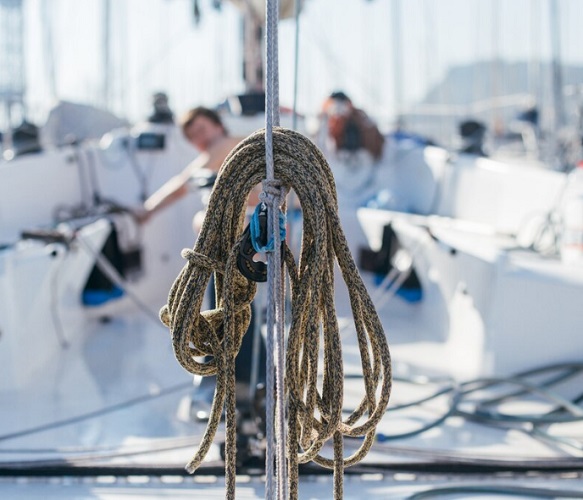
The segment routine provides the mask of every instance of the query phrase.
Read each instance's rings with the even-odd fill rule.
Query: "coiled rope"
[[[331,171],[323,155],[311,141],[296,132],[278,127],[273,129],[275,177],[296,192],[302,208],[304,218],[301,250],[298,264],[287,246],[283,243],[283,259],[291,281],[292,302],[285,368],[285,393],[288,422],[287,448],[289,498],[298,498],[298,464],[313,461],[334,471],[334,498],[342,498],[343,469],[359,462],[373,445],[376,426],[383,416],[389,401],[392,381],[389,347],[380,321],[351,255],[339,221],[336,191]],[[170,329],[175,356],[180,364],[191,373],[205,376],[216,375],[217,382],[208,425],[197,453],[185,467],[192,473],[202,462],[210,447],[226,404],[225,472],[227,499],[235,497],[236,435],[235,406],[235,359],[250,320],[250,305],[256,290],[256,283],[246,279],[236,268],[247,198],[250,192],[263,178],[265,170],[265,139],[263,131],[258,131],[237,145],[225,160],[210,197],[207,214],[193,250],[184,250],[182,254],[188,261],[170,290],[168,304],[161,309],[161,319]],[[359,406],[343,421],[343,365],[340,336],[334,305],[334,267],[336,261],[348,289],[363,371],[364,395]],[[204,294],[212,271],[215,275],[216,309],[200,312]],[[364,437],[360,448],[346,459],[343,455],[343,436]],[[320,453],[326,441],[333,437],[333,459],[324,457]],[[319,357],[322,353],[323,361],[321,384],[318,384]],[[195,356],[213,356],[208,362],[195,361]]]

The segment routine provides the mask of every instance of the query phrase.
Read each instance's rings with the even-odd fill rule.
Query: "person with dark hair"
[[[384,138],[375,124],[364,111],[354,106],[350,98],[343,91],[335,91],[325,100],[322,111],[327,121],[328,132],[336,151],[344,151],[352,153],[361,150],[367,151],[376,162],[380,159],[383,152]]]
[[[204,107],[196,107],[185,113],[179,123],[186,139],[201,152],[199,156],[180,173],[170,179],[148,198],[144,203],[143,212],[137,215],[140,222],[145,222],[155,213],[179,200],[190,191],[189,185],[196,172],[204,169],[218,174],[224,160],[242,138],[230,136],[217,111]],[[252,380],[251,363],[253,348],[253,336],[255,332],[255,308],[252,303],[252,313],[248,332],[243,339],[237,360],[235,370],[237,379],[244,388],[237,396],[237,404],[240,411],[249,413],[251,406],[248,387]],[[191,400],[191,413],[198,419],[208,418],[215,381],[213,377],[205,377],[197,383],[197,389]],[[265,362],[266,356],[265,343],[260,339],[258,382],[265,382]],[[215,302],[213,277],[209,289],[209,303],[211,310],[216,306]],[[254,190],[248,200],[251,206],[258,202],[258,193]],[[201,212],[195,215],[194,225],[196,231],[202,223],[198,217],[205,213]]]
[[[188,111],[180,121],[180,126],[185,137],[201,154],[179,174],[171,178],[155,192],[144,202],[143,211],[137,215],[141,222],[147,221],[153,214],[179,200],[189,192],[189,184],[194,173],[203,168],[217,174],[223,161],[229,153],[242,138],[229,136],[226,128],[217,112],[211,109],[199,106]]]

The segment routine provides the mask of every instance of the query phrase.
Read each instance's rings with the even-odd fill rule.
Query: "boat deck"
[[[190,418],[190,400],[195,390],[191,378],[175,361],[166,329],[141,312],[103,320],[91,319],[53,363],[43,368],[27,390],[4,395],[0,410],[1,498],[68,498],[89,499],[191,497],[194,493],[209,498],[223,498],[224,492],[218,446],[209,453],[208,468],[193,477],[183,476],[182,467],[194,451],[205,425]],[[390,440],[393,434],[409,433],[447,414],[452,394],[447,392],[421,405],[397,409],[446,387],[454,379],[419,380],[429,373],[419,371],[436,356],[435,346],[423,340],[421,332],[416,340],[402,328],[393,327],[413,312],[396,303],[381,310],[392,348],[396,378],[389,411],[379,427],[379,441],[355,475],[347,474],[345,498],[405,498],[423,489],[456,485],[508,485],[583,490],[580,464],[581,450],[541,440],[522,430],[479,424],[455,415],[427,431],[404,439]],[[301,479],[300,498],[331,498],[331,475],[317,475],[315,468]],[[264,498],[264,481],[259,470],[245,470],[240,478],[238,498]],[[347,374],[358,373],[358,355],[349,319],[341,320]],[[345,407],[355,406],[363,390],[359,378],[346,378]],[[552,427],[548,431],[572,439],[583,439],[583,425],[575,423]],[[415,343],[417,366],[408,358]],[[542,403],[531,402],[530,411],[541,410]],[[346,440],[346,452],[359,444]],[[469,492],[463,498],[474,498]],[[435,375],[440,372],[438,361]]]

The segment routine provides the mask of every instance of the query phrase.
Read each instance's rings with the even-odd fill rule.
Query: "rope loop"
[[[221,273],[221,275],[224,271],[223,267],[220,263],[215,260],[210,258],[205,255],[196,252],[191,249],[183,249],[181,253],[182,258],[188,261],[194,265],[196,265],[204,269]]]
[[[178,297],[174,296],[167,304],[161,308],[159,315],[162,323],[173,331],[181,331],[180,335],[172,335],[175,355],[181,366],[191,373],[204,376],[215,375],[217,371],[216,354],[222,350],[225,334],[225,319],[224,308],[221,303],[217,309],[199,312],[198,316],[192,313],[186,317],[182,316],[179,309],[183,307],[188,297],[184,296]],[[195,275],[200,278],[204,276],[208,284],[211,272],[215,273],[216,279],[221,279],[226,271],[224,264],[200,252],[190,249],[183,249],[181,254],[188,262],[172,287],[175,288],[184,284],[180,279],[187,274]],[[244,279],[235,279],[232,285],[234,298],[232,308],[236,320],[248,325],[251,317],[250,304],[254,297],[256,289],[254,283]],[[238,351],[242,342],[244,330],[236,332],[235,343]],[[212,356],[211,360],[203,362],[196,361],[193,357]],[[179,329],[177,321],[182,321],[183,325]],[[202,296],[200,300],[202,306]]]

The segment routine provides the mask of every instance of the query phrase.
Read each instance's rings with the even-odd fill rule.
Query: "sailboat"
[[[577,310],[583,291],[582,267],[564,262],[551,251],[555,240],[546,230],[560,211],[567,174],[525,167],[405,141],[387,150],[387,162],[374,171],[370,185],[392,188],[385,205],[362,207],[364,199],[355,200],[350,185],[339,187],[340,213],[354,256],[366,245],[361,261],[362,274],[374,298],[393,352],[395,384],[391,405],[378,430],[377,439],[367,461],[346,471],[345,498],[421,498],[425,495],[456,494],[475,499],[484,491],[530,498],[533,494],[581,498],[581,414],[579,388],[581,343]],[[220,443],[212,449],[205,465],[191,478],[182,470],[206,427],[192,406],[194,381],[175,361],[167,333],[157,314],[184,262],[179,251],[193,244],[192,216],[203,208],[210,189],[203,178],[190,196],[142,226],[132,216],[132,208],[197,155],[173,123],[151,122],[112,130],[97,141],[65,143],[58,148],[17,156],[0,164],[0,455],[0,495],[4,498],[110,498],[117,495],[142,498],[185,497],[221,498],[225,495]],[[336,299],[345,350],[347,400],[357,400],[363,389],[358,377],[349,377],[359,366],[345,290],[338,289]],[[245,499],[264,496],[264,481],[258,445],[250,440],[247,456],[242,456],[238,494]],[[300,498],[330,498],[331,475],[321,476],[321,469],[305,467],[300,480]],[[248,133],[261,126],[262,114],[247,118],[242,114],[226,117],[233,129]],[[414,270],[417,296],[397,292]],[[231,98],[233,107],[245,100]],[[360,445],[347,441],[347,450]]]

